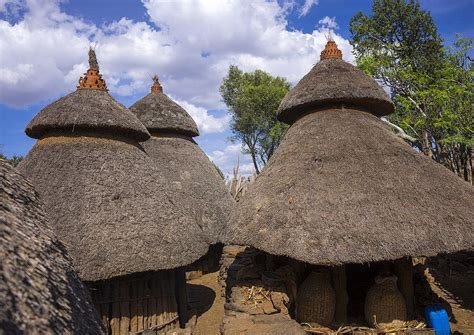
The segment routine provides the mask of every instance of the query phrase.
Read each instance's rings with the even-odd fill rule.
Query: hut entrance
[[[430,290],[426,288],[417,288],[417,296],[415,297],[415,286],[417,277],[424,277],[422,269],[417,267],[416,273],[412,258],[404,258],[393,261],[376,262],[362,265],[358,264],[349,264],[345,266],[347,277],[347,282],[348,304],[347,308],[349,321],[354,324],[363,324],[365,322],[372,326],[385,324],[389,325],[402,324],[399,322],[384,322],[383,320],[395,320],[411,322],[411,324],[415,324],[417,320],[422,320],[424,314],[423,309],[432,302],[421,303],[416,310],[415,300]],[[425,280],[424,279],[420,281],[421,285]],[[418,276],[413,275],[418,272]]]
[[[221,273],[227,273],[224,284],[226,295],[226,308],[230,313],[223,320],[224,334],[233,334],[242,328],[242,318],[246,317],[254,324],[270,322],[275,323],[275,329],[290,327],[288,333],[300,334],[295,330],[301,329],[299,322],[310,324],[317,328],[321,326],[336,329],[340,326],[370,327],[374,330],[410,328],[418,327],[423,319],[423,309],[432,302],[423,303],[418,310],[414,310],[415,291],[414,280],[417,285],[413,263],[410,258],[366,264],[349,264],[331,267],[313,265],[297,261],[288,257],[274,256],[250,247],[224,246]],[[424,291],[417,289],[417,298]],[[270,321],[270,316],[280,321]]]
[[[179,314],[180,310],[180,289],[177,284],[181,276],[184,282],[184,272],[177,270],[164,270],[160,271],[129,275],[102,282],[88,283],[95,306],[99,313],[107,334],[111,335],[140,334],[146,330],[152,334],[160,334],[174,328],[178,328],[180,324]]]
[[[374,264],[366,264],[362,265],[358,264],[349,264],[345,266],[347,279],[347,289],[348,299],[347,312],[349,320],[348,321],[365,324],[364,306],[367,293],[374,283],[374,278],[380,273],[380,264],[376,263]]]

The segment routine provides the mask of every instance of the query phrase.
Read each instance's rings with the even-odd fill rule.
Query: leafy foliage
[[[16,167],[23,159],[23,157],[21,156],[17,156],[15,155],[10,158],[8,158],[2,153],[0,153],[0,159],[3,159],[7,161],[8,163],[14,167]]]
[[[452,47],[445,49],[429,12],[423,11],[420,7],[419,2],[414,0],[374,0],[371,17],[358,12],[351,20],[350,27],[352,35],[351,42],[356,53],[358,67],[390,89],[395,106],[395,114],[390,117],[390,121],[398,125],[408,134],[417,140],[410,144],[458,174],[459,176],[472,183],[472,150],[474,143],[474,118],[473,107],[474,103],[473,68],[469,55],[472,50],[472,40],[459,37]]]
[[[276,114],[279,104],[290,88],[290,84],[284,78],[272,76],[264,71],[258,70],[246,74],[236,66],[231,65],[227,75],[223,80],[220,89],[220,93],[232,116],[231,129],[233,133],[232,140],[242,142],[244,146],[244,152],[251,155],[257,174],[275,151],[287,130],[287,126],[277,120]]]

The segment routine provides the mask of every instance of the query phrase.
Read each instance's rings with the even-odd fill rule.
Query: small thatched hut
[[[101,324],[86,287],[81,282],[74,270],[63,245],[59,242],[49,226],[37,194],[32,185],[20,175],[4,160],[0,159],[0,327],[0,334],[103,334]]]
[[[200,135],[196,124],[189,114],[180,106],[164,94],[157,76],[154,76],[150,94],[137,101],[129,108],[145,126],[151,134],[151,138],[142,144],[147,153],[153,158],[160,174],[172,183],[177,183],[190,192],[190,197],[189,201],[194,203],[196,207],[201,209],[199,215],[202,220],[204,232],[208,238],[208,242],[212,244],[220,241],[221,234],[228,220],[234,202],[226,188],[222,178],[213,164],[192,138]]]
[[[81,279],[88,282],[94,301],[110,334],[126,334],[150,329],[159,332],[174,326],[179,322],[183,326],[186,316],[185,287],[183,267],[193,262],[206,253],[209,245],[203,234],[198,213],[189,204],[187,190],[161,177],[154,164],[139,142],[147,140],[150,136],[146,129],[132,113],[109,95],[104,81],[99,73],[95,53],[90,50],[90,68],[80,81],[76,91],[47,106],[31,121],[26,130],[28,135],[39,140],[17,168],[35,183],[43,199],[54,230],[66,246]]]
[[[273,255],[279,255],[310,264],[331,266],[347,264],[397,260],[409,256],[428,256],[474,248],[474,189],[444,167],[413,149],[391,131],[378,117],[394,112],[393,105],[381,87],[372,79],[350,64],[344,61],[334,42],[330,41],[321,55],[321,59],[283,99],[278,112],[279,119],[291,125],[279,148],[236,207],[228,225],[227,240],[232,243],[252,246]],[[409,306],[413,287],[401,287]],[[409,274],[404,285],[411,286]],[[343,272],[340,276],[345,281]]]

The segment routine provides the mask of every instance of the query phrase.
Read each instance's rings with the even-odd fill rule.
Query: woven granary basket
[[[329,326],[332,322],[334,317],[336,300],[335,292],[331,285],[331,278],[329,272],[312,272],[301,285],[298,291],[297,298],[297,317],[300,322],[315,323],[324,326]]]
[[[365,317],[370,326],[381,328],[388,327],[397,326],[407,319],[406,305],[404,297],[398,289],[396,284],[397,280],[397,276],[391,276],[389,277],[377,277],[375,280],[375,285],[370,288],[367,294],[365,302]]]

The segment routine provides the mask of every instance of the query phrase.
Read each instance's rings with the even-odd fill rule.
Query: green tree
[[[17,156],[15,155],[10,158],[7,158],[4,154],[0,152],[0,159],[4,159],[5,160],[11,165],[14,167],[16,167],[23,159],[23,157],[21,156]]]
[[[258,70],[246,74],[236,66],[231,65],[227,74],[220,87],[220,93],[232,116],[231,129],[233,133],[231,140],[240,141],[243,145],[244,152],[250,154],[257,174],[276,150],[287,129],[285,124],[278,122],[276,115],[277,109],[281,101],[288,91],[290,86],[286,79],[279,77],[274,77],[264,71]]]
[[[444,48],[430,13],[422,10],[417,0],[374,0],[372,9],[373,13],[369,16],[359,12],[351,19],[350,28],[358,66],[385,86],[389,88],[396,108],[389,121],[401,127],[412,140],[411,145],[457,173],[466,180],[472,182],[472,143],[473,133],[472,66],[467,54],[472,48],[472,41],[460,38],[451,49]]]

